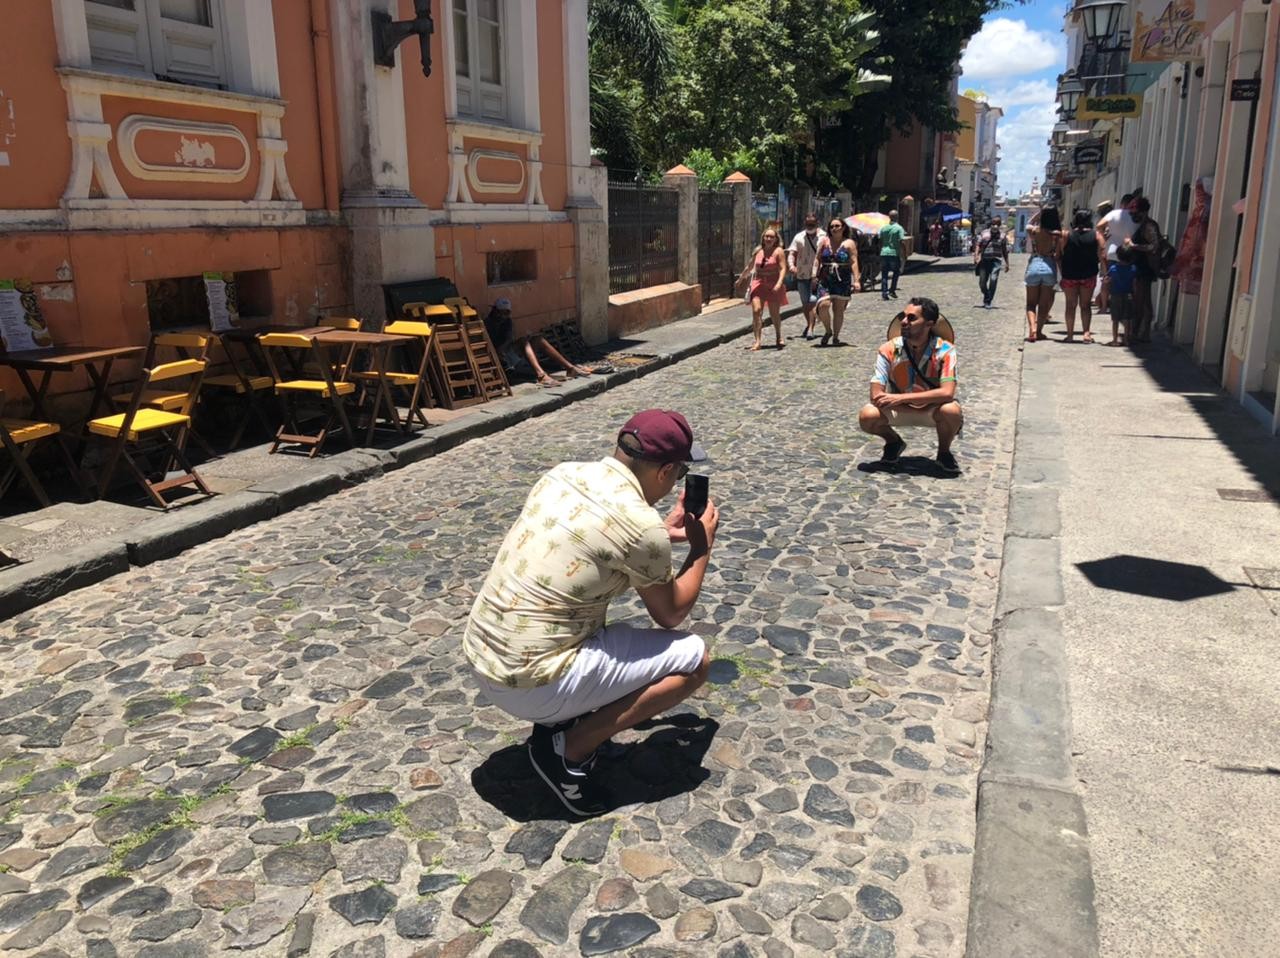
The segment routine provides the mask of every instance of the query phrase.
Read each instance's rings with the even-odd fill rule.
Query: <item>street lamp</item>
[[[1061,105],[1063,115],[1073,118],[1077,107],[1079,98],[1085,91],[1085,86],[1078,78],[1073,69],[1064,74],[1059,83],[1057,92]]]
[[[1099,52],[1111,52],[1126,48],[1122,40],[1114,46],[1109,46],[1109,40],[1119,32],[1121,14],[1126,5],[1124,0],[1093,0],[1077,5],[1074,9],[1082,15],[1086,37],[1095,44]]]

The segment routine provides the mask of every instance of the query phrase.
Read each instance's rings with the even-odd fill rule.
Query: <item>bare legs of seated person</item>
[[[573,363],[552,346],[543,336],[536,334],[524,339],[524,350],[526,358],[533,369],[540,384],[547,385],[555,384],[555,380],[545,371],[538,358],[538,351],[541,350],[564,369],[568,377],[572,378],[594,374],[595,369]]]

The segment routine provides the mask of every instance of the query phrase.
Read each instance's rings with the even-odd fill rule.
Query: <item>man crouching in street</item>
[[[619,432],[615,453],[599,461],[558,464],[537,482],[504,542],[472,608],[462,645],[487,698],[510,715],[535,722],[528,748],[534,769],[566,807],[581,816],[598,814],[609,809],[602,789],[590,779],[597,748],[613,736],[674,706],[694,693],[708,678],[709,658],[701,637],[676,630],[699,596],[718,524],[718,509],[710,500],[700,519],[684,511],[683,492],[664,521],[654,507],[688,472],[688,463],[707,458],[679,412],[651,409],[635,414]],[[605,624],[609,602],[634,587],[659,628],[641,629],[625,623]],[[672,544],[687,542],[691,550],[679,573],[672,573]]]
[[[940,313],[936,302],[926,297],[914,297],[906,306],[901,317],[901,336],[888,341],[879,348],[876,366],[870,385],[870,402],[861,409],[859,419],[861,430],[885,439],[881,463],[896,464],[906,444],[894,427],[934,427],[937,435],[936,465],[946,474],[958,474],[960,469],[951,450],[952,442],[963,426],[962,409],[956,399],[957,355],[955,345],[934,334]]]

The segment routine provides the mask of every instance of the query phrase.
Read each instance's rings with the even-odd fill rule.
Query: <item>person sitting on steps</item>
[[[956,346],[936,335],[934,329],[941,313],[935,301],[925,297],[913,297],[902,313],[902,334],[879,347],[875,371],[870,384],[870,402],[858,413],[861,430],[885,439],[881,462],[887,465],[898,461],[906,444],[896,430],[895,426],[933,426],[938,438],[936,464],[946,474],[957,474],[961,471],[950,448],[963,425],[963,411],[956,399]]]

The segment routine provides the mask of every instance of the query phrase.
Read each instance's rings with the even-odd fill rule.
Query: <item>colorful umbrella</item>
[[[889,224],[890,220],[886,214],[875,212],[863,212],[845,218],[844,222],[850,229],[869,234],[878,233],[880,229]]]

